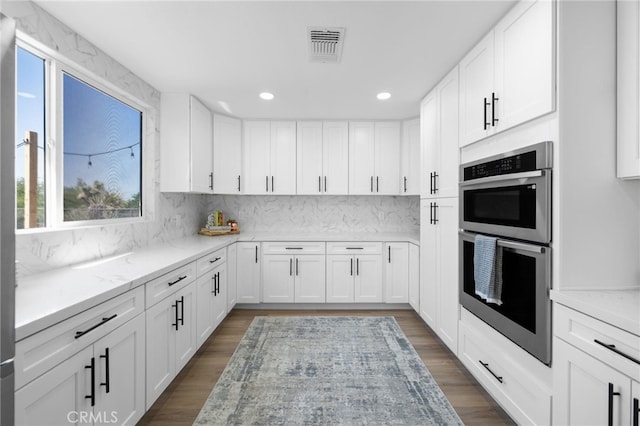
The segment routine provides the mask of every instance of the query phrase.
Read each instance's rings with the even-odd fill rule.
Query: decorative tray
[[[215,236],[233,234],[239,234],[239,230],[212,230],[205,228],[201,228],[198,232],[198,234],[208,236]]]

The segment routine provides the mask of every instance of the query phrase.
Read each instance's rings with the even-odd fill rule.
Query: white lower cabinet
[[[382,268],[381,243],[333,243],[327,243],[327,264],[326,283],[327,295],[326,302],[331,303],[379,303],[383,301],[382,287]]]
[[[420,246],[409,242],[409,268],[408,301],[416,313],[420,314]]]
[[[325,243],[313,242],[264,242],[263,247],[263,287],[262,300],[266,303],[325,303]]]
[[[191,283],[146,310],[147,317],[146,390],[147,410],[153,403],[194,354],[197,348],[196,325],[195,284]]]
[[[537,425],[551,425],[552,375],[551,369],[526,352],[469,312],[463,309],[460,324],[458,358],[485,389],[518,424]]]
[[[384,263],[385,275],[385,303],[408,303],[409,277],[409,243],[401,242],[394,242],[392,243],[385,243],[383,253],[385,253],[386,259]]]
[[[638,425],[640,390],[640,337],[558,304],[554,304],[554,334],[553,349],[554,371],[554,402],[553,419],[555,425]]]
[[[235,244],[237,248],[236,281],[236,302],[242,304],[249,303],[253,304],[260,303],[260,292],[261,266],[260,243],[246,242],[239,242]]]
[[[78,423],[85,424],[114,424],[133,425],[141,418],[145,411],[144,355],[145,351],[145,317],[142,313],[18,390],[15,394],[15,415],[16,425],[44,425]]]
[[[195,284],[196,288],[196,323],[197,345],[199,348],[223,320],[227,313],[227,264],[223,263],[201,276],[199,276]]]
[[[237,261],[237,244],[235,243],[227,247],[227,313],[230,313],[233,308],[235,307],[237,299],[237,267],[236,269]]]

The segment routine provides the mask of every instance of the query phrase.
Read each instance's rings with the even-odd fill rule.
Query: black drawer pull
[[[488,363],[484,363],[480,360],[479,359],[479,363],[488,371],[494,376],[494,378],[501,383],[503,383],[503,378],[502,376],[498,376],[489,368],[489,364]]]
[[[362,250],[365,248],[361,247],[346,247],[346,250]]]
[[[287,247],[284,249],[289,250],[303,250],[303,247]]]
[[[93,326],[86,330],[82,331],[77,331],[75,335],[75,339],[76,339],[103,325],[117,316],[117,314],[113,314],[112,316],[108,317],[103,317],[101,322]]]
[[[637,359],[617,349],[616,349],[615,345],[611,344],[607,344],[602,342],[597,339],[594,339],[594,342],[602,346],[627,359],[628,359],[637,364],[640,364],[640,360]]]
[[[187,278],[187,275],[180,277],[175,281],[171,282],[168,283],[169,286],[172,286],[183,280]]]
[[[211,260],[209,260],[209,263],[212,264],[216,262],[222,258],[220,257],[216,257],[215,259]]]

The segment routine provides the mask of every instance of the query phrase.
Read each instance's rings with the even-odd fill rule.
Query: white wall
[[[208,212],[217,209],[223,211],[228,218],[238,220],[241,231],[276,232],[330,233],[359,232],[403,232],[419,234],[419,199],[416,195],[411,197],[391,196],[303,196],[219,195],[209,197]]]
[[[33,3],[25,2],[3,2],[2,12],[15,19],[19,30],[101,78],[113,84],[150,107],[146,115],[145,153],[150,154],[149,171],[150,179],[144,183],[143,195],[148,201],[145,205],[148,209],[148,220],[143,222],[68,230],[21,232],[16,237],[17,277],[66,265],[94,259],[154,243],[194,234],[199,227],[204,205],[204,197],[196,195],[166,194],[159,193],[159,127],[160,93],[155,89],[86,40]]]

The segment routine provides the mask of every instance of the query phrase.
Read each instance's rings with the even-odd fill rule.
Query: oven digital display
[[[466,167],[465,166],[463,180],[465,181],[492,176],[523,172],[536,170],[536,151],[530,151],[525,153],[499,159],[484,163]]]

